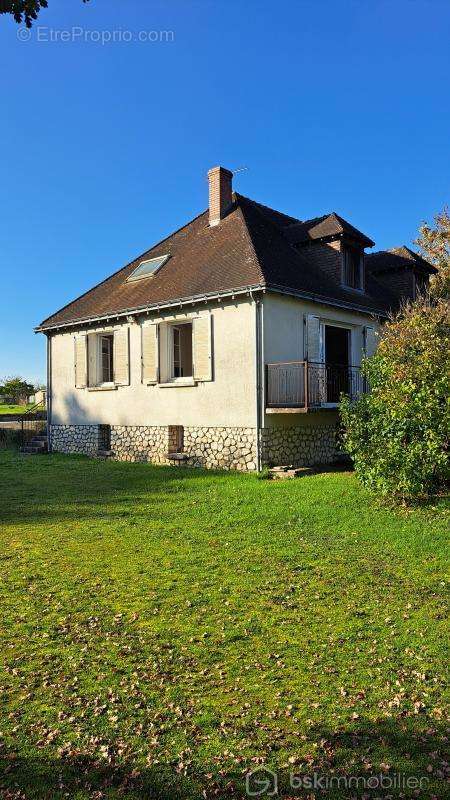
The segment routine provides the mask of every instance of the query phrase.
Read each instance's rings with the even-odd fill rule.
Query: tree
[[[49,7],[47,0],[0,0],[0,14],[11,14],[19,25],[24,21],[27,28],[32,28],[32,22],[36,20],[41,9]],[[84,4],[89,0],[83,0]]]
[[[10,376],[3,379],[0,385],[0,394],[11,399],[13,403],[17,404],[26,403],[27,398],[35,392],[35,387],[20,376]]]
[[[430,279],[430,291],[432,296],[450,299],[450,217],[448,207],[444,207],[442,211],[435,216],[433,226],[424,221],[419,229],[419,235],[414,244],[419,247],[422,256],[438,269],[438,273]]]
[[[430,496],[442,488],[448,476],[448,399],[450,391],[450,353],[448,304],[442,299],[432,300],[424,298],[402,308],[398,315],[385,325],[377,351],[374,356],[363,362],[363,371],[369,382],[370,392],[353,402],[347,397],[341,403],[341,414],[344,427],[343,439],[344,447],[353,459],[358,477],[365,486],[382,496],[403,501]]]

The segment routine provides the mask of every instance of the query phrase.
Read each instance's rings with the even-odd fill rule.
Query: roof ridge
[[[241,194],[237,192],[233,192],[235,196],[238,200],[242,198],[243,200],[251,203],[259,209],[266,209],[266,210],[274,213],[279,216],[287,219],[292,220],[292,224],[296,224],[301,223],[301,220],[297,218],[276,209],[270,206],[265,205],[254,199]]]
[[[273,220],[265,216],[265,215],[260,209],[260,204],[248,198],[241,196],[244,201],[252,204],[258,214],[266,225],[269,225],[281,238],[290,251],[301,266],[308,270],[310,267],[307,260],[302,255],[294,246],[285,235],[283,229],[278,226]],[[265,273],[258,256],[252,239],[250,230],[248,230],[248,225],[244,214],[243,214],[246,226],[251,242],[264,283],[268,284]],[[321,277],[326,280],[327,276],[326,277],[320,268]]]
[[[249,228],[245,215],[242,208],[240,204],[240,200],[254,202],[249,199],[237,193],[234,193],[238,201],[236,209],[239,212],[243,222],[243,226],[244,232],[250,246],[255,259],[256,264],[259,272],[261,281],[265,283],[266,279],[258,256],[256,250]]]

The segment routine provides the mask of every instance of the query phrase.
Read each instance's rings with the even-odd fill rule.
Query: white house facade
[[[425,262],[398,258],[377,259],[380,281],[368,269],[371,257],[363,253],[370,240],[335,214],[304,223],[231,193],[231,172],[217,167],[210,171],[210,209],[108,279],[43,322],[38,329],[47,335],[48,369],[47,405],[49,450],[129,460],[255,471],[266,465],[331,463],[340,457],[336,436],[338,400],[342,392],[355,396],[366,389],[360,371],[361,359],[374,351],[380,324],[402,296],[412,296],[419,278],[423,283],[431,270]]]

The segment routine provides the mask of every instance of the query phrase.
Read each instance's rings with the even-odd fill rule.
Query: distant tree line
[[[42,386],[38,381],[34,384],[19,376],[8,376],[0,380],[0,399],[2,402],[6,402],[17,405],[22,405],[26,404],[29,397],[35,394]]]

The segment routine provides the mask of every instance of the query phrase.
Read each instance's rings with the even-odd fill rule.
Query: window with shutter
[[[212,381],[212,355],[211,316],[209,313],[199,316],[193,320],[193,348],[194,370],[194,379],[198,381]]]
[[[87,338],[85,334],[81,334],[74,337],[74,362],[75,384],[75,388],[85,388],[87,384]]]
[[[364,352],[367,357],[371,357],[375,352],[377,348],[377,334],[375,328],[371,326],[365,326],[364,331]]]
[[[99,365],[99,338],[97,333],[89,333],[87,337],[88,367],[88,387],[95,387],[101,383]]]
[[[114,354],[113,358],[114,364],[114,381],[115,385],[129,385],[130,381],[129,366],[129,327],[121,328],[114,331]]]
[[[117,385],[129,385],[130,381],[129,344],[129,328],[121,328],[115,331],[92,332],[84,336],[84,352],[78,336],[75,340],[75,361],[76,385],[80,387],[85,386],[92,388],[98,387],[113,388]],[[83,382],[83,362],[85,378]]]
[[[159,376],[159,358],[158,335],[158,325],[154,323],[142,326],[142,382],[145,384],[153,384],[158,382]]]
[[[315,315],[308,315],[306,321],[306,357],[309,362],[322,362],[321,343],[321,329],[320,318]]]

